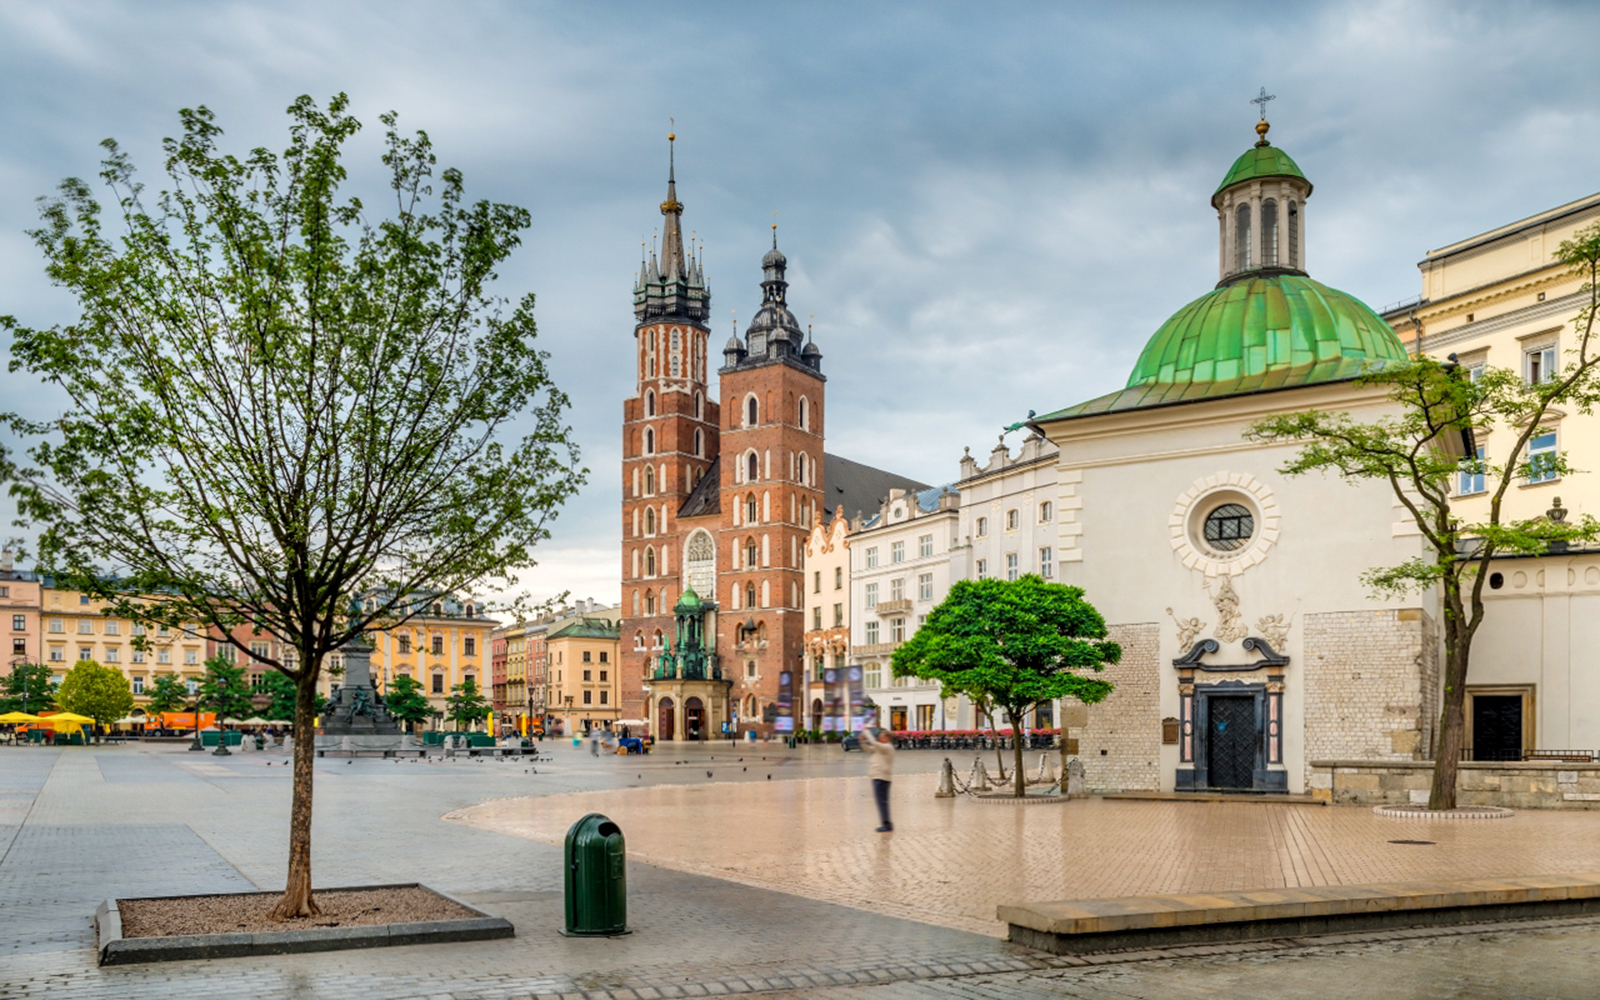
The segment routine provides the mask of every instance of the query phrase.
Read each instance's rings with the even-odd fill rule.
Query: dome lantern
[[[1258,141],[1236,160],[1211,198],[1219,220],[1219,283],[1226,283],[1246,273],[1266,271],[1305,274],[1305,202],[1312,192],[1312,185],[1288,153],[1271,145],[1266,136],[1271,124],[1263,117],[1256,125]]]

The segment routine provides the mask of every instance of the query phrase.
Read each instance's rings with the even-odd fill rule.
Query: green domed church
[[[1180,307],[1146,340],[1123,389],[1033,418],[1029,424],[1058,447],[1059,579],[1085,589],[1124,647],[1123,661],[1108,671],[1117,691],[1095,707],[1079,744],[1090,788],[1312,792],[1312,760],[1411,758],[1428,746],[1437,711],[1436,605],[1431,598],[1377,600],[1359,583],[1362,570],[1424,554],[1417,530],[1383,484],[1280,475],[1296,448],[1247,440],[1247,427],[1270,414],[1318,409],[1370,420],[1393,407],[1382,391],[1356,381],[1361,373],[1407,361],[1407,350],[1389,326],[1361,300],[1310,277],[1307,204],[1314,186],[1291,155],[1269,142],[1264,118],[1254,143],[1229,166],[1209,200],[1218,220],[1218,283]]]

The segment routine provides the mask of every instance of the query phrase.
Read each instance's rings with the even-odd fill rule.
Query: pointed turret
[[[652,248],[640,286],[635,288],[635,314],[640,321],[664,318],[703,322],[709,313],[710,297],[700,265],[686,249],[681,230],[681,218],[684,206],[677,198],[675,176],[675,134],[669,133],[669,174],[666,199],[660,205],[664,220],[659,252]]]

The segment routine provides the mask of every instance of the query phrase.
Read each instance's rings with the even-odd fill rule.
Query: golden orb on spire
[[[1266,136],[1270,128],[1270,124],[1264,117],[1256,124],[1255,129],[1259,137],[1256,146],[1267,146],[1269,143]]]
[[[675,133],[669,133],[668,138],[670,142],[675,141]]]

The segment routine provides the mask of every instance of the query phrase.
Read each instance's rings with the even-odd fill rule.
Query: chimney
[[[5,571],[10,572],[13,568],[13,549],[8,545],[0,550],[0,571]]]

